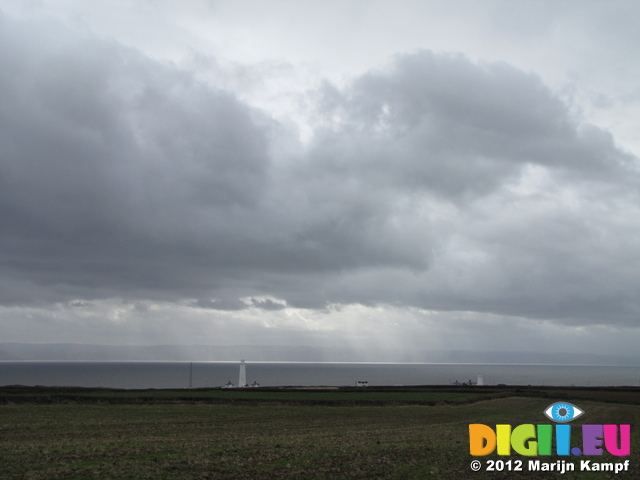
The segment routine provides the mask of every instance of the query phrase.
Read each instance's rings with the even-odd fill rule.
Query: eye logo
[[[560,423],[566,423],[575,419],[584,414],[584,411],[572,404],[565,402],[558,402],[549,406],[544,412],[546,416],[555,422]]]

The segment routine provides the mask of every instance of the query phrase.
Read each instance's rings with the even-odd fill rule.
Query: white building
[[[245,360],[241,359],[239,374],[239,378],[238,387],[240,388],[249,386],[247,385],[246,376],[246,369]]]

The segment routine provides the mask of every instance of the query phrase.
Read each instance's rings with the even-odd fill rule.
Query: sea
[[[483,385],[592,386],[640,386],[640,366],[539,365],[408,363],[323,363],[255,362],[246,361],[246,379],[248,384],[269,387],[297,386],[304,387],[339,386],[354,386],[363,381],[369,386],[406,386],[475,383],[481,375]],[[219,387],[238,383],[240,362],[115,362],[39,361],[0,361],[0,386],[20,385],[27,386],[67,386],[136,389],[196,388]]]

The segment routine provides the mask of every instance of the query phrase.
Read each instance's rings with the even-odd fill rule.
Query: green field
[[[428,388],[419,389],[343,390],[184,390],[119,391],[107,390],[0,388],[0,480],[13,479],[393,479],[578,478],[640,478],[637,425],[640,419],[640,394],[632,390],[582,389],[508,389],[490,388],[459,390]],[[632,425],[631,472],[611,473],[481,472],[471,472],[468,439],[468,423],[498,424],[550,423],[541,413],[554,400],[572,401],[587,412],[573,423],[628,423]],[[515,454],[510,457],[482,457],[483,463],[488,459],[527,459]],[[622,460],[606,454],[596,460],[610,462]],[[556,456],[543,459],[555,462]]]

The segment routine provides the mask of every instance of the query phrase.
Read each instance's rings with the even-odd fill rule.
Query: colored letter
[[[551,455],[552,425],[548,424],[541,424],[537,426],[538,455]]]
[[[617,425],[604,425],[604,441],[607,451],[611,454],[617,456],[626,456],[630,455],[630,425],[620,425],[620,445],[618,449]]]
[[[602,447],[603,425],[595,424],[597,425],[585,425],[582,426],[583,434],[583,454],[588,455],[602,455],[603,453]]]
[[[497,447],[497,455],[510,455],[511,451],[511,425],[505,424],[496,425]]]
[[[526,456],[535,456],[537,453],[537,446],[535,425],[530,424],[521,424],[513,429],[511,436],[511,444],[516,453]]]
[[[470,454],[474,456],[482,456],[487,455],[493,452],[496,446],[496,435],[493,429],[483,424],[470,424],[469,427],[470,449]]]
[[[569,455],[570,446],[571,430],[571,426],[564,424],[556,424],[556,453],[559,455]]]

